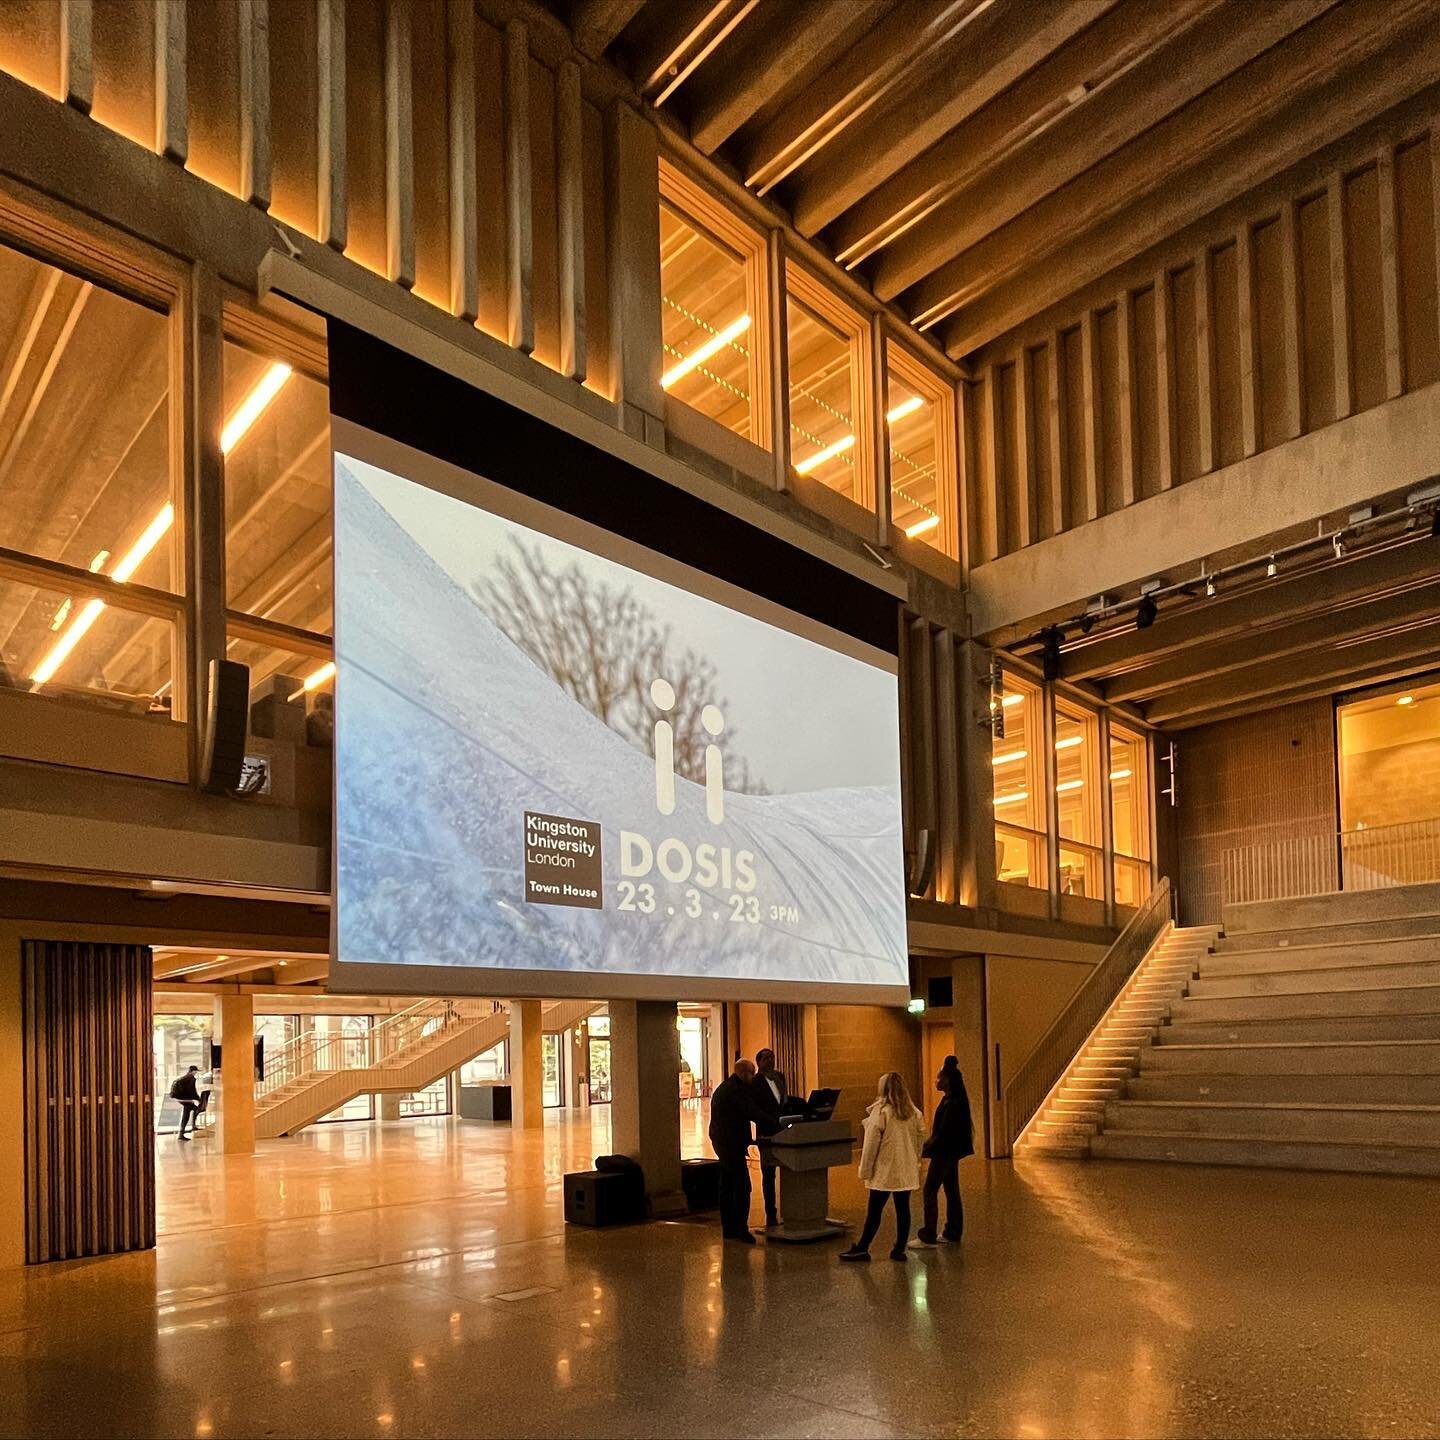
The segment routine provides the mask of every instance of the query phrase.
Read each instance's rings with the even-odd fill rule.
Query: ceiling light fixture
[[[1021,703],[1025,697],[1021,694],[1013,693],[1003,695],[1002,702],[1002,708],[1010,708]]]
[[[1129,778],[1132,776],[1132,770],[1127,768],[1111,771],[1109,777],[1112,782]]]
[[[1057,784],[1055,788],[1057,794],[1073,792],[1082,788],[1084,784],[1084,779],[1076,779]]]
[[[1158,607],[1154,599],[1147,595],[1140,600],[1136,612],[1136,628],[1142,630],[1147,629],[1154,623],[1158,613]]]
[[[888,412],[886,416],[887,425],[892,425],[921,409],[925,403],[921,396],[912,396]]]
[[[1278,567],[1275,557],[1271,556],[1268,562],[1266,572],[1266,577],[1271,579],[1276,578],[1278,571]]]
[[[1017,749],[1000,755],[993,756],[991,762],[993,767],[1015,762],[1027,758],[1028,752],[1024,749]]]
[[[854,446],[856,436],[849,434],[795,464],[794,468],[797,474],[804,475],[823,463],[848,451]]]
[[[668,390],[685,376],[704,363],[748,330],[752,317],[747,313],[742,313],[737,319],[715,334],[663,374],[661,379],[662,389]]]
[[[941,517],[937,514],[933,514],[905,528],[904,533],[907,538],[916,538],[935,529],[940,525]]]
[[[1073,735],[1062,738],[1056,741],[1054,747],[1056,751],[1061,751],[1077,747],[1083,745],[1084,741],[1084,735]]]
[[[1408,694],[1399,697],[1395,703],[1399,706],[1408,706],[1414,703],[1414,696]]]
[[[331,661],[325,663],[305,678],[301,687],[289,696],[289,701],[293,702],[309,692],[324,684],[336,674],[336,663]]]
[[[276,361],[268,368],[225,425],[221,435],[221,452],[228,456],[283,387],[293,372],[288,364]],[[32,690],[48,683],[106,608],[108,602],[93,597],[85,605],[53,648],[31,674]],[[135,544],[111,571],[110,578],[121,584],[129,581],[174,523],[174,505],[166,501]],[[110,553],[102,549],[93,559],[91,569],[96,572]]]
[[[1007,805],[1023,802],[1028,799],[1028,792],[1022,791],[1002,797],[996,798],[993,803],[996,808]]]

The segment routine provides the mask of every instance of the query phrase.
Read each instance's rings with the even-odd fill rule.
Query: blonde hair
[[[908,1120],[916,1111],[901,1074],[892,1071],[881,1075],[879,1082],[878,1097],[883,1103],[888,1104],[899,1120]]]

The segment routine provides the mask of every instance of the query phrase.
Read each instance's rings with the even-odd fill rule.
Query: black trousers
[[[192,1101],[180,1101],[181,1111],[181,1116],[179,1134],[183,1136],[186,1132],[187,1120],[192,1134],[197,1127],[197,1120],[199,1105]]]
[[[893,1199],[896,1217],[896,1238],[893,1250],[903,1251],[909,1238],[911,1220],[910,1203],[911,1196],[909,1191],[894,1191],[870,1190],[866,1218],[863,1230],[856,1247],[861,1250],[868,1250],[879,1228],[887,1200]]]
[[[962,1238],[964,1221],[962,1200],[958,1179],[959,1158],[931,1157],[923,1188],[923,1212],[922,1235],[927,1238],[934,1237],[937,1230],[939,1206],[939,1194],[943,1188],[946,1199],[946,1213],[945,1238],[956,1242]]]
[[[749,1214],[752,1190],[749,1168],[745,1154],[741,1152],[738,1158],[724,1156],[720,1157],[720,1213],[723,1235],[730,1236],[749,1233]]]
[[[778,1215],[776,1188],[778,1167],[774,1165],[767,1165],[762,1162],[761,1172],[762,1178],[762,1191],[767,1224],[773,1222]]]

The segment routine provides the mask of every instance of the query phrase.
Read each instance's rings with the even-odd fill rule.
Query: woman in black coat
[[[930,1247],[937,1243],[939,1193],[943,1188],[946,1199],[946,1223],[942,1239],[958,1244],[963,1234],[963,1206],[958,1180],[959,1161],[974,1153],[972,1117],[968,1097],[956,1057],[948,1056],[938,1074],[936,1087],[943,1096],[936,1110],[931,1135],[922,1153],[929,1163],[923,1189],[923,1224],[917,1235],[917,1244]]]

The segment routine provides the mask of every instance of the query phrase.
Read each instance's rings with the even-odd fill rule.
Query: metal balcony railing
[[[1337,833],[1327,831],[1228,849],[1222,854],[1222,902],[1228,904],[1295,898],[1344,891],[1364,891],[1440,881],[1440,817],[1392,825],[1358,828]]]

